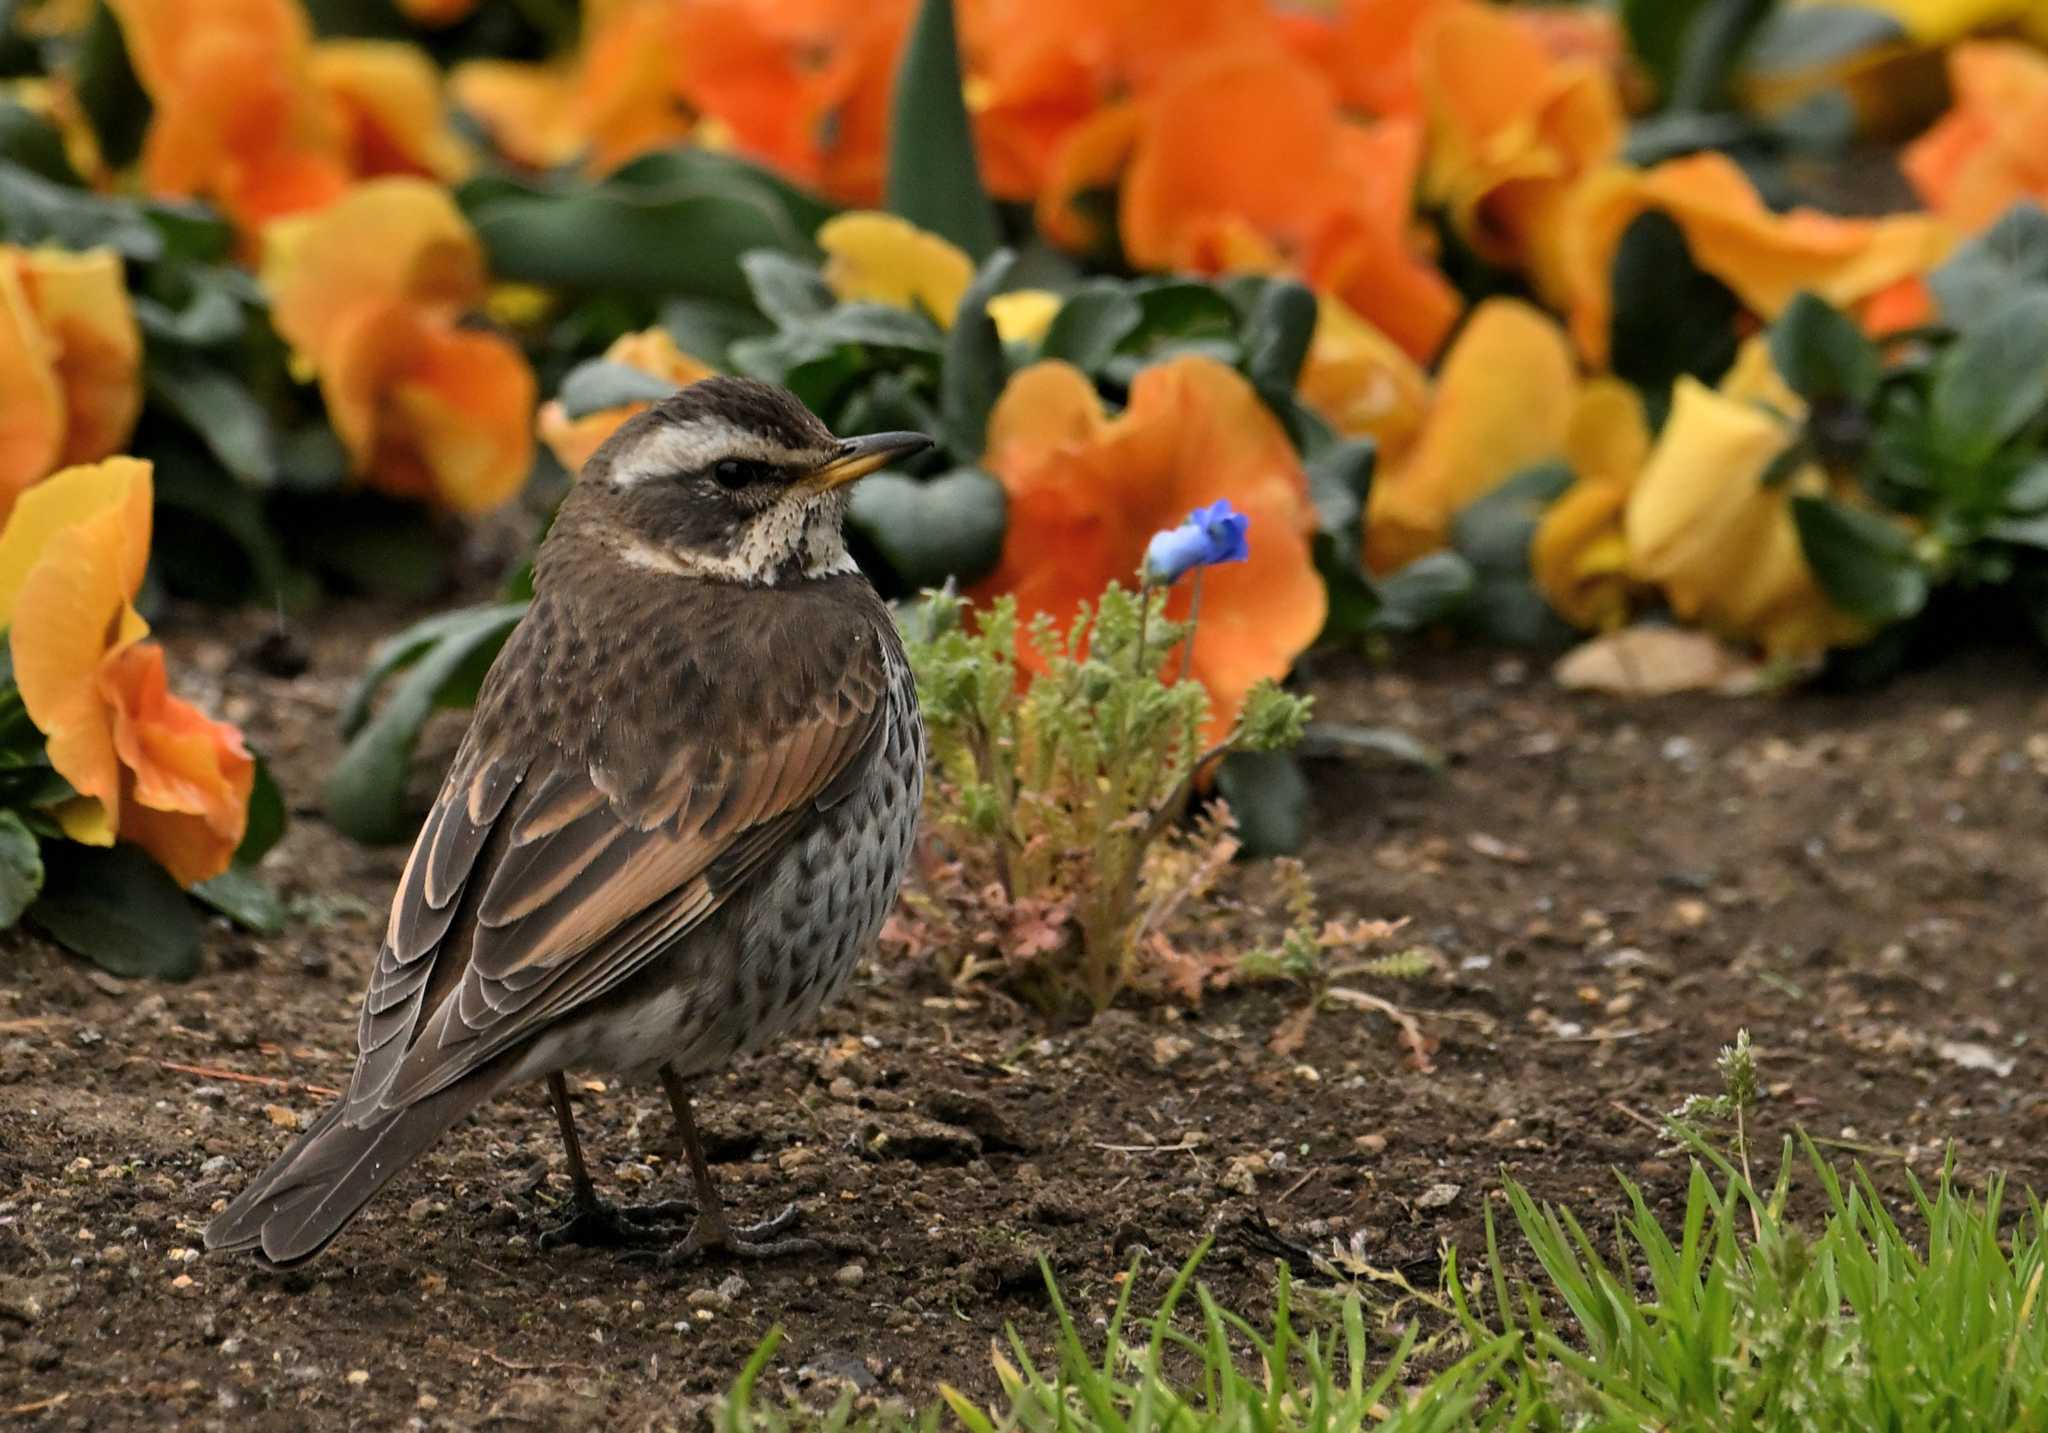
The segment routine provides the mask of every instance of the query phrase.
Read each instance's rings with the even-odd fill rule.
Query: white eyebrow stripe
[[[737,458],[780,466],[800,466],[816,460],[816,455],[789,448],[763,436],[715,422],[670,423],[652,429],[614,468],[612,479],[614,486],[627,487],[701,470],[720,458]]]

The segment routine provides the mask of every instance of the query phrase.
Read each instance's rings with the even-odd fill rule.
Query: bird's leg
[[[639,1207],[617,1207],[599,1197],[589,1174],[574,1125],[565,1079],[558,1071],[547,1076],[547,1085],[567,1157],[572,1185],[569,1220],[541,1234],[541,1248],[571,1244],[589,1247],[620,1247],[671,1242],[676,1231],[670,1221],[695,1212],[694,1208],[681,1200]]]
[[[692,1117],[689,1095],[672,1064],[665,1064],[658,1070],[684,1142],[685,1152],[701,1211],[682,1244],[667,1252],[666,1258],[681,1259],[707,1249],[718,1249],[735,1256],[767,1258],[819,1251],[818,1241],[801,1237],[778,1237],[796,1221],[797,1209],[793,1202],[773,1218],[751,1226],[732,1227],[716,1192],[700,1138]]]

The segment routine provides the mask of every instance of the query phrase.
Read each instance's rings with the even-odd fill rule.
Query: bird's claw
[[[798,1207],[792,1203],[768,1220],[736,1229],[727,1223],[722,1213],[700,1214],[682,1240],[665,1248],[634,1248],[622,1256],[631,1262],[641,1262],[663,1267],[671,1267],[713,1250],[734,1258],[766,1259],[820,1252],[824,1246],[817,1240],[801,1236],[779,1237],[798,1220]]]
[[[539,1248],[549,1249],[572,1245],[593,1248],[634,1248],[672,1244],[683,1221],[698,1214],[694,1205],[679,1199],[638,1206],[616,1206],[600,1199],[573,1202],[569,1219],[539,1236]]]

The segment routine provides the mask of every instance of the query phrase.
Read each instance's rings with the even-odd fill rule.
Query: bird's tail
[[[417,1102],[357,1124],[346,1119],[348,1096],[338,1099],[204,1229],[204,1242],[210,1250],[253,1250],[276,1267],[297,1264],[317,1255],[382,1187],[464,1115],[495,1092],[503,1082],[501,1069],[488,1069]]]

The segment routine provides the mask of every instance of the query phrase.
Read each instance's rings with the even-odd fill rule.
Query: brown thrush
[[[674,1252],[790,1253],[809,1241],[775,1238],[794,1210],[751,1230],[731,1227],[715,1195],[683,1083],[805,1022],[841,988],[893,903],[921,804],[924,739],[912,678],[889,612],[849,557],[841,534],[849,482],[929,443],[908,432],[839,440],[787,391],[743,379],[697,382],[628,421],[591,458],[537,555],[534,600],[483,683],[470,727],[403,871],[359,1018],[359,1056],[348,1090],[206,1228],[209,1248],[253,1250],[280,1266],[316,1255],[378,1190],[467,1112],[505,1088],[545,1078],[565,1143],[578,1217],[563,1232],[575,1238],[649,1235],[596,1198],[577,1140],[562,1071],[658,1072],[681,1128],[698,1214]]]

